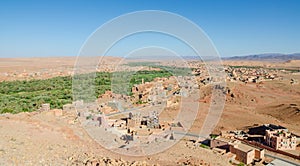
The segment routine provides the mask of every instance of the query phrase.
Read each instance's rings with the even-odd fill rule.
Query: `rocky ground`
[[[45,112],[21,113],[16,115],[8,114],[1,115],[0,120],[0,165],[228,165],[229,163],[225,157],[214,153],[210,150],[201,147],[187,140],[182,140],[177,144],[166,151],[151,156],[139,157],[134,157],[116,154],[103,148],[92,139],[88,135],[76,119],[75,112],[64,112],[64,115],[55,114],[55,111]]]

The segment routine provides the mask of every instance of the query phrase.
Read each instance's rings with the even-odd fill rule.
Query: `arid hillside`
[[[14,80],[35,79],[43,79],[55,77],[60,76],[65,76],[72,75],[75,66],[77,62],[77,57],[62,57],[28,58],[0,58],[0,81],[7,80]],[[100,66],[101,66],[100,70],[106,70],[108,65],[119,62],[122,58],[112,57],[102,57]],[[80,59],[82,60],[86,59],[87,62],[95,60],[93,59],[99,60],[99,57],[88,57]]]

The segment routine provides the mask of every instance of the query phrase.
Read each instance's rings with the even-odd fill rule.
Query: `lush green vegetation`
[[[204,144],[200,144],[200,147],[207,149],[210,149],[210,147]]]
[[[236,166],[245,166],[245,164],[241,162]]]
[[[176,76],[181,75],[191,75],[191,73],[194,69],[193,68],[185,67],[166,66],[161,65],[155,62],[131,62],[127,64],[125,64],[132,67],[139,66],[145,66],[149,67],[158,68],[162,70],[170,72],[171,74]]]
[[[219,135],[214,134],[210,134],[211,139],[214,139],[218,137]]]
[[[138,66],[153,66],[157,65],[157,62],[130,62],[125,65],[133,67]]]
[[[102,72],[80,75],[75,77],[80,84],[76,86],[72,87],[72,77],[59,77],[43,80],[41,80],[0,82],[0,113],[13,113],[35,111],[44,103],[50,103],[52,109],[55,108],[62,108],[64,104],[70,103],[74,100],[85,99],[86,96],[77,94],[75,94],[86,90],[89,87],[94,86],[93,92],[89,93],[94,98],[102,94],[107,90],[111,90],[112,87],[115,93],[124,93],[131,96],[131,89],[134,84],[140,84],[143,78],[145,82],[150,81],[157,77],[168,77],[173,75],[165,69],[160,71],[149,71],[127,72],[122,72],[110,73]],[[90,77],[94,78],[96,79],[87,79]]]
[[[52,106],[52,108],[61,108],[64,104],[72,102],[72,95],[71,90],[72,86],[71,77],[57,77],[52,79],[44,80],[17,81],[7,82],[0,82],[0,113],[15,113],[22,112],[33,111],[38,109],[42,103],[50,103]]]

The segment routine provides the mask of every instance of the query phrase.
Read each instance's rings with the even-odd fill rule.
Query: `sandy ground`
[[[68,76],[74,74],[74,67],[77,65],[87,63],[89,64],[100,61],[102,63],[97,67],[102,66],[101,70],[105,70],[106,66],[112,63],[117,63],[121,61],[121,58],[115,57],[82,57],[78,58],[74,56],[75,57],[60,57],[38,58],[39,57],[31,58],[0,58],[0,81],[22,80],[27,79],[25,80],[32,79],[45,79],[60,76]]]
[[[273,68],[295,68],[299,69],[300,60],[296,60],[282,61],[276,61],[272,62],[268,61],[249,61],[231,60],[224,60],[223,63],[224,65],[239,66],[259,66]]]
[[[196,146],[192,142],[183,140],[164,152],[150,156],[142,157],[133,157],[116,154],[103,148],[92,139],[89,136],[81,127],[80,123],[76,121],[76,117],[74,112],[65,112],[63,116],[55,116],[53,112],[48,112],[22,113],[15,115],[11,115],[7,114],[0,117],[0,164],[5,165],[75,165],[73,164],[84,165],[94,164],[98,163],[103,164],[108,160],[113,165],[119,165],[123,163],[129,165],[133,163],[137,165],[152,165],[156,164],[161,165],[180,165],[184,163],[199,165],[228,165],[229,163],[225,157],[213,153],[212,151]]]

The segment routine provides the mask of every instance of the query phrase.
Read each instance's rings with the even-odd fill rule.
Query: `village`
[[[233,162],[237,160],[247,165],[250,164],[276,165],[293,165],[293,164],[274,159],[276,160],[271,161],[266,158],[270,157],[270,152],[272,152],[288,156],[295,159],[299,159],[299,154],[298,149],[300,141],[300,137],[292,133],[286,128],[282,126],[271,124],[256,125],[249,128],[247,132],[242,130],[232,131],[226,131],[222,132],[219,136],[214,135],[212,139],[209,140],[209,145],[212,150],[222,154],[226,155],[231,158]],[[268,151],[268,153],[265,152]]]
[[[255,124],[247,130],[227,131],[222,131],[219,135],[212,134],[209,139],[203,139],[193,133],[189,133],[189,129],[183,121],[179,121],[174,113],[167,114],[163,111],[166,109],[176,112],[180,111],[181,98],[186,97],[197,92],[201,86],[208,86],[213,79],[201,67],[197,65],[198,69],[193,71],[194,76],[173,76],[166,78],[157,78],[151,82],[145,82],[143,78],[141,83],[133,86],[131,90],[133,96],[129,96],[122,94],[116,94],[111,91],[107,91],[99,97],[95,103],[85,103],[82,101],[77,101],[64,106],[63,111],[76,109],[82,125],[99,144],[106,148],[122,154],[132,155],[136,156],[153,154],[170,146],[180,139],[188,137],[188,140],[193,142],[195,146],[207,148],[216,153],[226,156],[233,165],[241,163],[248,165],[279,165],[283,163],[287,165],[291,163],[275,158],[273,153],[278,154],[299,160],[299,149],[300,137],[292,133],[285,127],[273,124]],[[227,67],[225,70],[227,75],[226,81],[256,84],[266,81],[281,80],[280,71],[257,68],[239,68]],[[50,110],[50,104],[44,104],[40,110]],[[219,87],[225,94],[230,93],[230,89],[223,87]],[[290,84],[295,84],[295,80]]]
[[[192,78],[179,76],[177,77],[173,76],[168,78],[157,78],[152,82],[144,82],[143,79],[141,84],[132,87],[133,96],[120,95],[109,91],[99,97],[96,105],[91,105],[87,106],[82,102],[75,103],[80,118],[87,131],[93,132],[92,136],[99,135],[99,137],[94,137],[99,143],[105,146],[112,145],[111,149],[125,150],[126,154],[142,155],[155,153],[158,150],[163,146],[169,146],[170,143],[175,143],[175,140],[179,140],[188,130],[188,126],[184,126],[184,122],[176,118],[176,114],[174,115],[170,113],[161,113],[167,108],[171,108],[175,111],[179,111],[180,100],[181,96],[186,97],[196,89],[199,88],[191,82],[193,82]],[[140,153],[140,151],[144,151],[144,153]],[[129,151],[133,148],[132,152]]]
[[[136,112],[123,110],[121,112],[117,111],[119,105],[115,102],[108,102],[100,107],[111,113],[106,116],[102,113],[95,114],[79,112],[78,114],[82,121],[85,129],[89,132],[93,132],[92,137],[103,146],[118,153],[125,153],[128,155],[149,155],[157,152],[160,148],[167,147],[177,139],[181,139],[177,134],[186,132],[183,125],[179,122],[176,123],[161,121],[158,112],[151,109],[140,108],[141,111]],[[292,133],[286,128],[282,126],[270,124],[259,125],[255,124],[246,131],[241,130],[231,131],[225,131],[218,135],[211,135],[209,139],[204,140],[196,135],[189,133],[183,138],[189,142],[192,141],[193,146],[198,146],[212,150],[215,153],[223,155],[227,157],[230,163],[235,164],[243,163],[247,165],[294,165],[279,159],[273,159],[274,154],[278,154],[299,160],[299,151],[300,137]],[[83,102],[76,102],[71,105],[65,106],[63,111],[54,110],[55,116],[62,116],[64,112],[77,105],[84,106]],[[44,104],[40,111],[50,111],[49,104]],[[109,91],[107,95],[112,95]],[[89,109],[91,109],[91,105],[88,105]]]

